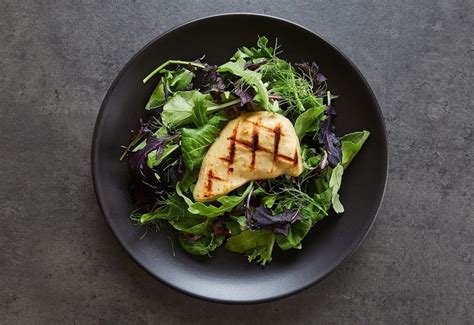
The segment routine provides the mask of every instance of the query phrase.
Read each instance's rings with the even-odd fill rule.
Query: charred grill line
[[[206,188],[206,192],[205,196],[208,197],[212,191],[213,184],[213,180],[218,180],[223,181],[223,179],[215,175],[214,174],[212,169],[211,168],[208,172],[207,179]]]
[[[274,148],[273,153],[274,157],[274,161],[276,161],[279,155],[278,156],[278,151],[281,138],[281,126],[279,123],[274,129]]]
[[[256,151],[259,150],[259,146],[258,145],[259,139],[258,126],[256,125],[254,125],[252,137],[252,152],[251,169],[255,169],[256,155]]]

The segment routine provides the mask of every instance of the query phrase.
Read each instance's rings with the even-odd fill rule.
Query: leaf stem
[[[173,60],[168,60],[162,64],[154,70],[147,76],[142,80],[144,84],[155,75],[158,73],[163,69],[169,65],[174,64],[184,64],[193,66],[199,68],[204,68],[205,65],[201,63],[191,61]]]

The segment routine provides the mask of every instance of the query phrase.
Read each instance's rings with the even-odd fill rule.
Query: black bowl
[[[214,301],[230,303],[252,303],[277,299],[293,294],[314,284],[322,279],[355,250],[367,233],[375,218],[384,193],[388,164],[386,136],[382,115],[373,93],[360,72],[339,50],[309,30],[290,22],[273,17],[251,14],[228,14],[209,17],[191,22],[174,29],[158,37],[138,52],[122,70],[113,83],[102,104],[95,127],[92,146],[92,170],[96,194],[102,211],[115,236],[134,260],[153,276],[170,286],[192,296]],[[144,85],[141,80],[159,64],[171,58],[190,60],[206,55],[206,62],[219,64],[226,62],[238,46],[254,46],[258,35],[265,35],[271,40],[277,38],[283,52],[280,56],[292,62],[316,61],[328,79],[329,90],[341,96],[337,99],[337,133],[341,135],[348,132],[366,129],[371,132],[369,139],[344,175],[341,196],[346,212],[340,216],[332,214],[315,226],[304,241],[302,250],[276,251],[272,262],[264,268],[248,263],[245,257],[220,249],[210,258],[197,258],[184,253],[177,244],[174,257],[168,231],[150,232],[142,239],[144,229],[136,226],[129,219],[131,208],[128,186],[130,179],[126,164],[119,161],[121,146],[129,142],[129,130],[138,128],[139,120],[144,114],[144,107],[158,79]]]

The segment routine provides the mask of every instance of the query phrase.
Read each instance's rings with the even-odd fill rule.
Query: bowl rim
[[[230,12],[220,14],[210,15],[190,20],[171,28],[160,34],[145,45],[135,54],[131,57],[118,74],[109,88],[101,104],[99,111],[97,115],[92,137],[91,154],[91,164],[92,178],[95,195],[102,214],[109,228],[120,245],[132,259],[136,263],[147,273],[169,287],[188,296],[216,303],[229,304],[253,304],[273,301],[285,298],[293,295],[305,290],[322,281],[352,255],[366,237],[373,225],[379,213],[382,202],[385,195],[387,185],[389,165],[388,140],[385,123],[380,106],[372,89],[363,75],[353,62],[337,47],[313,31],[299,24],[284,18],[277,17],[272,15],[248,12]],[[309,33],[327,45],[333,50],[337,52],[351,67],[362,81],[367,89],[371,98],[375,105],[377,117],[381,123],[383,137],[382,142],[384,149],[383,157],[385,164],[383,179],[383,186],[375,212],[365,232],[348,253],[340,258],[331,267],[327,269],[323,275],[304,285],[281,294],[274,295],[270,295],[264,298],[235,300],[211,297],[188,290],[162,278],[160,275],[153,272],[144,264],[139,261],[132,253],[128,247],[120,240],[118,235],[111,224],[110,217],[103,212],[105,211],[101,199],[101,190],[99,185],[98,164],[98,140],[102,118],[110,97],[117,84],[133,62],[138,57],[154,43],[163,37],[185,26],[211,19],[228,17],[230,16],[250,16],[263,18],[277,21],[295,26]]]

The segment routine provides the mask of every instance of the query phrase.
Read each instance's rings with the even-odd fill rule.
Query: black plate
[[[310,286],[321,280],[355,250],[369,230],[376,216],[384,192],[388,165],[386,135],[382,115],[376,100],[369,86],[357,68],[337,49],[309,30],[290,22],[273,17],[250,14],[230,14],[209,17],[191,22],[174,29],[158,37],[137,53],[123,69],[113,83],[102,104],[95,127],[92,146],[92,169],[96,194],[103,213],[114,234],[132,258],[148,272],[166,284],[185,293],[208,300],[231,303],[249,303],[272,300],[290,295]],[[196,258],[185,253],[176,245],[176,256],[173,256],[168,232],[150,232],[141,240],[144,229],[136,226],[128,219],[131,208],[128,190],[129,176],[126,165],[118,159],[121,153],[121,145],[129,143],[129,129],[137,129],[147,101],[158,79],[144,85],[141,80],[159,64],[171,58],[193,60],[206,54],[206,63],[225,63],[239,45],[254,46],[258,35],[265,35],[271,40],[277,38],[283,52],[280,56],[292,62],[317,61],[328,80],[329,89],[340,97],[337,101],[337,133],[341,135],[348,132],[366,129],[372,133],[369,139],[344,175],[341,196],[346,212],[340,216],[332,214],[316,226],[303,242],[303,249],[283,252],[276,249],[272,263],[263,269],[254,264],[249,264],[244,256],[228,252],[221,247],[211,258]]]

